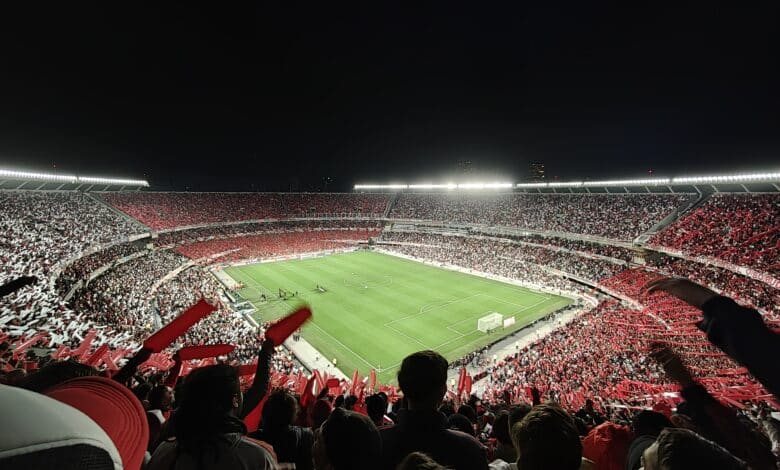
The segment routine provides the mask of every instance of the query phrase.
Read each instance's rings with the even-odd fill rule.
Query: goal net
[[[478,319],[478,323],[477,327],[478,331],[484,332],[486,333],[501,327],[503,319],[503,317],[500,313],[494,312]]]

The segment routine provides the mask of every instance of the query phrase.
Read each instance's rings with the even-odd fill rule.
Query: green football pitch
[[[257,308],[256,319],[261,322],[274,320],[288,313],[299,303],[310,304],[314,318],[303,327],[302,336],[327,359],[337,358],[338,367],[349,377],[356,368],[364,378],[373,367],[381,383],[395,383],[395,375],[402,359],[412,352],[427,349],[435,349],[451,361],[481,347],[494,342],[540,318],[571,303],[569,299],[508,284],[371,251],[359,251],[307,259],[257,264],[227,268],[225,272],[244,286],[238,294]],[[507,328],[500,328],[488,334],[477,331],[477,319],[493,312],[501,313],[506,318],[514,316],[517,323]],[[288,300],[279,300],[279,289],[298,294]],[[261,301],[263,293],[269,300]]]

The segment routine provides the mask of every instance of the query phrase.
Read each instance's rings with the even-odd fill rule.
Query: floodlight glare
[[[457,184],[457,189],[493,189],[512,188],[513,184],[509,183],[492,182],[490,183],[465,183]]]
[[[385,185],[379,184],[357,184],[359,185],[354,185],[354,189],[358,190],[361,189],[405,189],[409,186],[405,184],[389,184]]]
[[[758,173],[725,175],[661,178],[584,181],[518,183],[492,182],[442,183],[427,183],[421,184],[355,185],[353,189],[407,189],[426,190],[443,189],[452,190],[456,189],[465,190],[528,188],[574,188],[607,187],[650,186],[686,184],[752,183],[761,182],[780,182],[780,171]]]
[[[677,177],[672,179],[672,183],[677,184],[705,184],[728,183],[764,182],[780,180],[780,172],[767,172],[765,173],[742,174],[728,175],[700,176],[692,177]]]
[[[668,184],[671,180],[668,178],[657,178],[653,179],[646,179],[624,180],[591,181],[584,182],[584,186],[594,186],[598,187],[605,186],[642,186],[663,185]]]
[[[148,187],[149,183],[144,180],[121,179],[92,177],[80,177],[73,175],[46,173],[0,169],[0,178],[4,178],[57,183],[73,183],[98,184],[128,186],[141,186]]]
[[[452,183],[448,183],[446,184],[412,184],[408,185],[408,189],[456,189],[458,184]]]
[[[130,186],[143,186],[148,187],[149,183],[144,180],[120,179],[111,178],[89,177],[77,177],[78,182],[97,184],[117,185]]]
[[[0,177],[15,179],[35,180],[55,182],[72,183],[76,182],[76,177],[72,175],[63,175],[44,173],[0,169]]]

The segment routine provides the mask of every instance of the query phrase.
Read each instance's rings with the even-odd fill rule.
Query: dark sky
[[[145,7],[133,2],[31,4],[0,10],[0,165],[100,175],[146,177],[155,184],[183,189],[307,189],[322,186],[322,177],[332,177],[331,189],[346,189],[356,182],[439,180],[457,175],[459,161],[471,161],[472,177],[521,181],[531,160],[546,163],[548,175],[566,178],[644,176],[651,167],[661,175],[780,167],[780,9],[775,1],[748,8],[686,7],[663,8],[646,1],[647,7],[581,6],[535,7],[544,2],[512,2],[510,7],[489,7],[493,2],[387,2],[366,1],[362,6],[335,6],[336,2],[212,2],[206,7],[171,1]]]

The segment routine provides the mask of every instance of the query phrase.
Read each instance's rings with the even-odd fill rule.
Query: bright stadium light
[[[389,184],[385,185],[379,184],[359,184],[354,186],[354,190],[367,189],[407,189],[408,185],[404,184]]]
[[[149,183],[144,180],[121,179],[93,177],[81,177],[73,175],[36,172],[22,171],[4,169],[0,169],[0,178],[58,183],[70,183],[74,184],[78,183],[131,186],[141,186],[148,187]]]
[[[549,186],[552,187],[579,187],[583,186],[583,182],[577,181],[573,182],[560,182],[550,183]]]
[[[580,188],[605,187],[656,186],[691,184],[753,183],[762,182],[768,182],[775,183],[780,182],[780,171],[758,173],[723,175],[664,178],[645,178],[587,181],[561,181],[520,183],[492,182],[440,183],[398,184],[370,184],[355,185],[354,190],[369,189],[394,189],[433,190],[438,189],[455,190],[472,190],[526,188]]]
[[[489,183],[465,183],[457,184],[457,189],[499,189],[510,188],[514,187],[512,183],[491,182]]]
[[[77,177],[78,182],[96,184],[118,185],[131,186],[141,186],[148,187],[149,183],[144,180],[120,179],[111,178],[89,177]]]
[[[767,172],[765,173],[739,174],[731,175],[698,176],[694,177],[677,177],[672,179],[672,184],[707,184],[730,183],[738,183],[761,182],[776,181],[780,180],[780,172]]]
[[[585,186],[640,186],[664,185],[669,184],[671,180],[668,178],[656,178],[652,179],[645,179],[623,180],[592,181],[583,182]]]
[[[457,184],[453,183],[447,183],[445,184],[412,184],[408,185],[408,189],[449,189],[447,190],[457,189]]]
[[[76,183],[76,176],[72,175],[65,175],[20,171],[0,169],[0,177],[15,179],[44,181],[53,182],[72,183]]]

